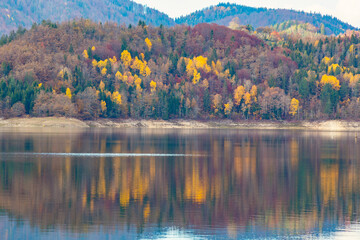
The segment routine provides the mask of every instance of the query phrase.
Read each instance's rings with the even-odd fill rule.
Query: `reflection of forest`
[[[322,227],[325,222],[342,223],[360,215],[359,204],[360,196],[359,161],[360,151],[353,138],[341,135],[331,138],[314,134],[290,133],[281,132],[276,134],[255,132],[204,131],[192,134],[149,134],[142,132],[123,132],[64,134],[17,134],[5,133],[0,136],[0,152],[48,152],[169,153],[201,154],[207,157],[173,157],[167,158],[145,157],[86,158],[0,154],[0,207],[16,216],[30,220],[32,224],[44,227],[49,225],[64,226],[75,231],[86,231],[90,226],[136,225],[140,231],[149,224],[163,225],[172,224],[179,226],[218,226],[226,227],[230,233],[238,226],[249,226],[260,225],[266,228],[284,229],[290,233],[296,233]]]

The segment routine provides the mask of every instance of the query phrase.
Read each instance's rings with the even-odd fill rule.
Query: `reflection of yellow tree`
[[[320,172],[321,190],[322,199],[324,204],[328,204],[328,203],[336,198],[338,191],[339,168],[338,164],[334,164],[327,166],[325,165],[321,166]]]
[[[148,219],[150,215],[150,205],[148,202],[144,207],[143,212],[143,216],[145,220],[149,220]]]
[[[110,186],[109,193],[109,197],[114,201],[115,201],[116,195],[119,190],[120,177],[121,171],[121,158],[119,157],[114,157],[112,161],[113,173],[113,178]],[[121,152],[121,144],[116,144],[112,152],[119,153]]]
[[[105,171],[104,166],[105,158],[103,157],[100,158],[99,167],[99,172],[98,187],[97,192],[99,197],[105,197],[106,192],[106,188]],[[101,153],[105,153],[106,151],[106,142],[103,138],[100,143],[100,151]]]
[[[292,139],[290,143],[290,156],[291,166],[295,169],[296,169],[298,165],[299,149],[298,143],[296,139]]]
[[[147,192],[149,187],[149,183],[148,178],[141,170],[141,163],[140,159],[136,159],[135,162],[135,167],[133,179],[133,187],[132,185],[133,192],[133,196],[135,200],[137,200],[142,201]]]
[[[246,142],[243,147],[242,150],[243,155],[242,156],[243,159],[241,165],[242,163],[242,167],[244,170],[244,174],[246,174],[248,176],[256,176],[256,148],[251,147],[250,142]]]
[[[87,204],[87,190],[85,187],[81,198],[82,200],[82,207],[85,208]]]
[[[194,201],[196,203],[201,203],[205,202],[206,198],[206,191],[207,193],[206,185],[207,179],[204,175],[202,179],[199,177],[200,171],[197,161],[193,161],[192,168],[192,175],[188,174],[186,177],[185,182],[185,191],[184,195],[185,199]]]
[[[106,193],[106,187],[104,167],[104,163],[105,159],[103,158],[100,159],[99,169],[99,173],[98,188],[98,193],[99,197],[104,197]]]
[[[121,177],[121,187],[119,195],[119,201],[121,206],[123,207],[127,207],[130,201],[130,188],[126,173],[123,173]]]
[[[234,149],[234,168],[236,175],[240,178],[241,178],[243,169],[242,167],[241,158],[241,148],[240,146],[236,146]]]

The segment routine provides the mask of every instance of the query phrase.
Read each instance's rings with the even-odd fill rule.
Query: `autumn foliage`
[[[267,38],[241,30],[234,30],[214,24],[200,24],[192,28],[187,26],[163,27],[151,27],[144,24],[128,27],[108,23],[99,25],[88,20],[82,20],[56,25],[37,25],[4,46],[0,47],[0,112],[3,117],[27,114],[33,116],[69,116],[87,119],[100,117],[115,118],[149,118],[158,119],[181,118],[209,119],[216,118],[247,119],[293,119],[318,119],[337,116],[347,118],[352,116],[351,112],[359,106],[358,100],[360,90],[359,53],[359,39],[355,37],[331,37],[309,40],[305,43],[300,39],[282,39],[282,35],[275,41],[268,42]],[[340,44],[345,52],[335,54]]]

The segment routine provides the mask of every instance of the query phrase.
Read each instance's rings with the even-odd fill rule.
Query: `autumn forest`
[[[360,119],[360,35],[355,31],[336,36],[328,36],[318,33],[310,34],[298,34],[276,31],[267,27],[254,29],[250,26],[237,26],[231,28],[214,24],[199,24],[193,27],[183,25],[152,27],[141,21],[136,25],[118,25],[114,23],[97,24],[89,20],[79,20],[59,24],[48,21],[33,25],[31,29],[27,30],[20,28],[8,35],[3,35],[0,40],[0,116],[5,117],[38,116],[62,116],[79,118],[84,120],[102,118],[165,119],[182,119],[283,120],[356,119]]]

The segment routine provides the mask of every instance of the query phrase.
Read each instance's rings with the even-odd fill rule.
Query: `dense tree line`
[[[131,118],[162,119],[181,118],[204,119],[220,118],[241,119],[300,119],[359,118],[360,62],[359,54],[360,40],[356,34],[331,37],[318,34],[302,39],[296,35],[286,34],[260,29],[251,33],[245,29],[237,30],[213,24],[200,24],[194,27],[183,26],[165,27],[150,27],[140,20],[138,25],[95,24],[87,19],[59,24],[45,21],[26,32],[20,30],[0,48],[0,110],[3,117],[28,115],[33,116],[65,116],[91,119],[100,117],[111,118]]]

